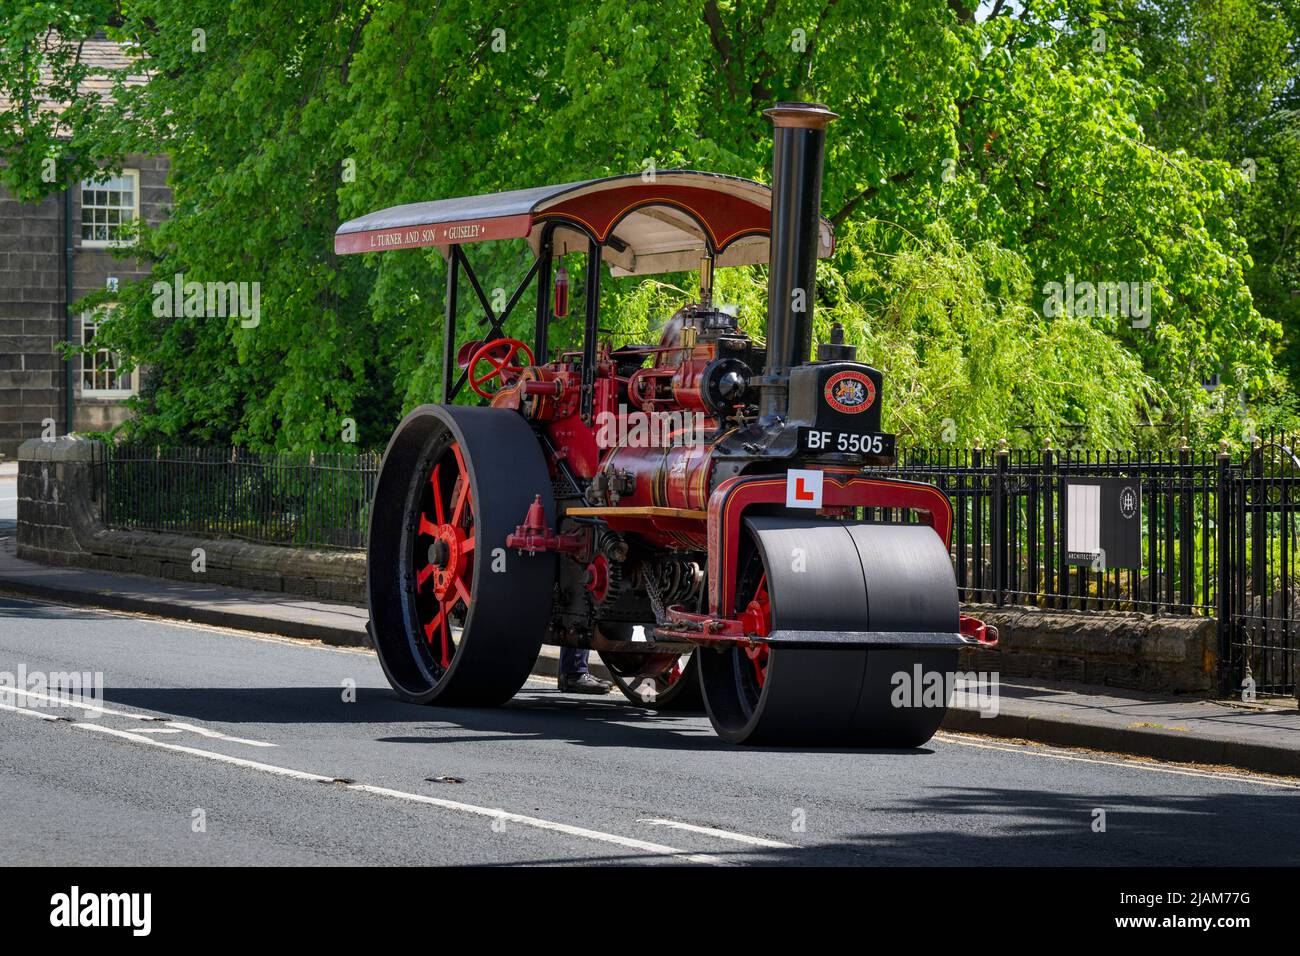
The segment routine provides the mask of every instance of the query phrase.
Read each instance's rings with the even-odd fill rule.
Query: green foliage
[[[108,0],[81,0],[75,3],[5,0],[0,5],[0,96],[8,102],[0,114],[0,180],[19,200],[38,200],[71,178],[79,178],[95,169],[94,154],[103,125],[111,122],[111,112],[98,97],[78,94],[79,88],[97,72],[82,54],[84,41],[115,22],[117,4]]]
[[[1152,93],[1137,115],[1153,144],[1163,150],[1213,160],[1233,169],[1240,181],[1231,189],[1226,212],[1250,254],[1240,257],[1257,311],[1283,328],[1286,338],[1281,364],[1291,380],[1289,389],[1260,376],[1238,376],[1233,396],[1215,399],[1225,428],[1234,417],[1246,419],[1245,424],[1296,425],[1294,386],[1300,379],[1300,83],[1300,4],[1293,0],[1160,0],[1134,0],[1118,29],[1143,51],[1143,75]],[[1254,415],[1239,412],[1243,397]]]
[[[819,325],[840,321],[864,358],[885,372],[885,407],[893,428],[912,445],[991,443],[1004,436],[1014,444],[1035,447],[1050,438],[1058,447],[1077,437],[1077,426],[1086,427],[1090,443],[1109,448],[1130,442],[1139,422],[1160,391],[1134,354],[1097,323],[1083,318],[1048,319],[1025,303],[1034,298],[1032,271],[1022,257],[986,239],[963,245],[939,222],[892,255],[873,251],[891,243],[883,234],[899,232],[897,227],[873,221],[855,230],[851,247],[857,252],[841,271],[826,270],[834,303],[819,313]]]
[[[1149,420],[1202,441],[1240,432],[1238,392],[1254,416],[1285,416],[1290,403],[1273,365],[1289,290],[1297,284],[1292,233],[1269,216],[1292,217],[1300,159],[1293,127],[1276,105],[1294,92],[1294,0],[1233,0],[1223,15],[1254,18],[1221,52],[1228,84],[1196,74],[1200,39],[1233,33],[1192,0],[1104,5],[1098,0],[982,5],[977,13],[943,0],[791,0],[759,6],[726,0],[590,0],[582,3],[374,0],[330,7],[293,0],[274,8],[244,0],[37,3],[6,0],[0,89],[13,103],[0,113],[0,181],[29,197],[59,186],[41,183],[34,164],[52,151],[83,166],[132,151],[168,154],[175,205],[169,220],[140,239],[158,280],[260,281],[262,323],[155,315],[149,283],[124,290],[100,335],[149,370],[131,431],[146,441],[225,442],[275,448],[340,448],[343,420],[355,419],[361,445],[381,445],[403,408],[435,398],[440,370],[443,261],[433,250],[334,257],[331,236],[338,222],[388,205],[654,168],[692,167],[767,179],[771,131],[761,111],[777,100],[820,99],[842,114],[829,138],[823,211],[837,223],[838,255],[819,269],[819,332],[837,318],[885,373],[890,426],[914,440],[941,440],[950,420],[960,443],[1006,436],[1018,445],[1084,430],[1093,444],[1132,444]],[[604,322],[620,341],[646,340],[694,292],[689,276],[604,282]],[[99,25],[134,44],[150,73],[147,85],[118,87],[116,108],[75,94],[79,66],[68,50]],[[1047,283],[1077,281],[1151,283],[1153,306],[1149,328],[1121,315],[1053,318],[1043,314]],[[76,133],[66,142],[22,110],[32,98],[33,43],[53,32],[68,41],[51,54]],[[522,243],[466,247],[486,290],[511,289],[527,267]],[[736,303],[746,326],[761,336],[766,275],[753,268],[719,273],[719,298]],[[1221,138],[1251,144],[1260,172],[1249,185],[1235,148],[1209,148]],[[553,341],[573,343],[583,303],[576,294],[573,313]],[[525,298],[507,330],[525,334],[533,319]],[[1197,120],[1189,106],[1207,93],[1224,95]],[[1215,370],[1226,384],[1217,398],[1199,386]],[[570,256],[570,275],[581,277],[582,256]]]

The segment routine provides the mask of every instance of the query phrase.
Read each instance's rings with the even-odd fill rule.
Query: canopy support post
[[[548,223],[542,230],[538,252],[538,281],[534,352],[537,363],[546,364],[548,357],[548,337],[552,306],[550,298],[552,279],[552,266],[554,254],[553,234],[555,229],[554,224]]]
[[[596,369],[601,268],[602,246],[593,239],[589,239],[586,283],[585,320],[581,377],[581,417],[588,426],[593,425],[594,393]]]
[[[455,393],[452,383],[456,347],[455,337],[456,314],[458,303],[458,286],[460,251],[459,245],[451,245],[449,249],[448,261],[448,270],[443,337],[443,372],[440,387],[440,399],[442,404],[449,404]]]

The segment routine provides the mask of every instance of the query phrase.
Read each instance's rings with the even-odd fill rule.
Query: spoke
[[[453,511],[450,524],[454,525],[459,525],[463,517],[464,509],[469,497],[469,486],[468,477],[462,474],[460,483],[456,491],[455,501],[453,507]]]
[[[433,635],[443,621],[443,616],[439,605],[439,611],[437,615],[424,626],[424,631],[426,636],[426,640],[431,643],[433,639]]]
[[[418,535],[431,536],[436,536],[437,528],[435,524],[429,521],[427,516],[421,513],[418,531]]]
[[[446,612],[446,607],[440,604],[439,609],[438,620],[441,626],[441,663],[444,669],[448,667],[450,663],[450,622]]]
[[[475,545],[474,538],[471,536],[466,538],[460,543],[459,548],[460,553],[463,554],[474,551]]]
[[[416,579],[417,591],[423,587],[425,583],[435,570],[433,564],[428,564],[416,574]]]
[[[441,664],[443,668],[447,667],[450,661],[449,646],[449,623],[443,606],[439,603],[437,615],[424,627],[426,639],[429,643],[433,642],[434,631],[440,631]]]
[[[439,525],[445,523],[440,477],[441,461],[433,470],[430,481],[432,486],[434,502],[435,516],[436,520]]]
[[[467,611],[470,606],[470,593],[466,587],[462,579],[458,577],[454,580],[458,597],[464,601]]]

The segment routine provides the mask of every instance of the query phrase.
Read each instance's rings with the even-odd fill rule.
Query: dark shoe
[[[560,692],[596,695],[608,694],[612,688],[612,683],[599,679],[588,673],[584,673],[576,675],[558,675],[557,685]]]

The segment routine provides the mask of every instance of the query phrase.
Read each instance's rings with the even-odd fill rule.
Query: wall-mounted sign
[[[1066,504],[1065,514],[1066,558],[1069,563],[1095,565],[1101,568],[1139,568],[1141,564],[1141,487],[1137,478],[1091,478],[1087,479],[1067,479],[1065,484]]]

